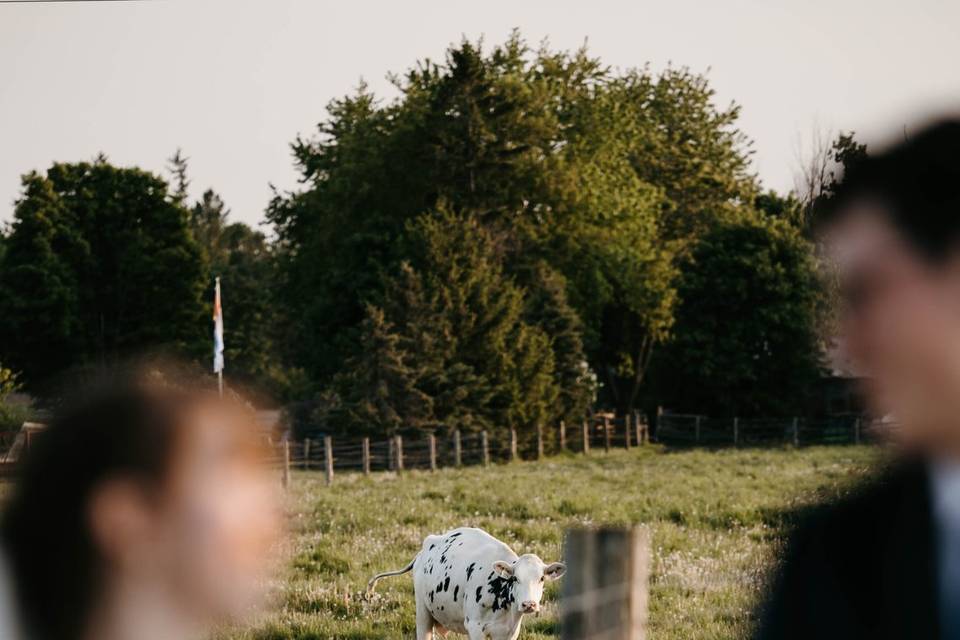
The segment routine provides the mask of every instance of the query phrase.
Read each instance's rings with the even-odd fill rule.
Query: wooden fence
[[[284,440],[278,446],[274,462],[281,468],[283,486],[289,485],[291,469],[323,471],[327,484],[332,484],[339,472],[356,472],[368,475],[375,472],[388,471],[399,473],[411,469],[434,471],[441,468],[483,465],[487,466],[499,462],[542,459],[548,455],[570,452],[587,455],[598,450],[609,451],[615,448],[629,449],[649,443],[649,428],[639,412],[623,417],[602,414],[575,427],[561,422],[553,428],[539,426],[533,434],[524,434],[524,438],[513,428],[497,439],[485,431],[466,433],[456,430],[445,436],[430,434],[414,437],[395,436],[381,439],[366,438],[351,439],[326,436],[298,441]]]

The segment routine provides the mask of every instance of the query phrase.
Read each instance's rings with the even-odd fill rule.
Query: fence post
[[[543,425],[539,422],[537,425],[537,460],[541,460],[544,456],[544,442]]]
[[[695,419],[695,444],[699,444],[700,440],[701,428],[701,416],[696,414]]]
[[[639,411],[634,411],[634,425],[636,434],[636,438],[637,446],[641,446],[645,444],[644,438],[643,427],[643,421],[641,421],[640,415]]]
[[[332,446],[332,437],[326,435],[323,440],[324,444],[325,470],[326,470],[326,485],[332,485],[334,476],[334,460]]]
[[[370,446],[370,441],[369,437],[364,437],[362,441],[362,466],[364,475],[369,476],[371,471]]]
[[[282,451],[283,460],[282,477],[282,485],[285,489],[289,487],[290,471],[290,453],[289,440],[284,437]]]
[[[517,435],[515,428],[510,428],[510,460],[515,462],[518,458]]]
[[[566,532],[565,559],[568,569],[564,582],[561,603],[561,640],[643,640],[646,636],[649,573],[650,565],[649,534],[644,530],[601,529],[597,530],[577,529]]]
[[[396,470],[399,475],[404,469],[403,450],[402,435],[396,435],[395,438],[396,443],[395,447],[396,451]]]
[[[604,416],[603,420],[604,436],[604,441],[605,453],[609,453],[611,444],[610,426],[610,422],[608,416]]]
[[[310,458],[311,439],[307,437],[304,441],[303,460],[302,468],[309,471],[311,462]]]
[[[396,442],[395,437],[392,436],[388,438],[388,470],[392,471],[396,471],[396,455],[395,446]]]
[[[454,450],[455,466],[459,468],[462,464],[462,451],[461,434],[459,429],[454,431]]]
[[[663,413],[663,407],[658,405],[656,409],[655,424],[655,429],[658,434],[658,439],[661,427],[661,420]]]
[[[582,450],[584,455],[589,454],[590,447],[589,434],[589,420],[584,420],[582,424]]]
[[[739,432],[738,434],[739,428],[739,419],[736,417],[734,417],[733,422],[733,442],[734,446],[738,446]]]
[[[430,467],[430,471],[436,471],[437,464],[436,437],[432,432],[428,436],[429,447]]]
[[[489,466],[490,462],[489,449],[489,443],[488,434],[485,430],[481,432],[481,437],[482,457],[484,466]]]
[[[792,429],[793,443],[795,447],[799,447],[799,421],[798,417],[794,417],[792,423]]]
[[[855,444],[860,444],[861,436],[861,418],[857,417],[854,424],[854,428]]]

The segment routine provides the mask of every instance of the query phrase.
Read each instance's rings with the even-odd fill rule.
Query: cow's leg
[[[469,640],[486,640],[487,636],[483,632],[483,628],[481,623],[477,621],[471,621],[465,625],[465,626]]]
[[[433,630],[434,620],[425,603],[418,596],[416,608],[416,640],[433,640],[434,636]]]

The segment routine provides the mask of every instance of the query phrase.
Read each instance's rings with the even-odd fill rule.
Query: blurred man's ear
[[[138,542],[142,542],[150,532],[152,525],[149,502],[142,487],[133,481],[124,479],[114,479],[101,484],[94,491],[89,500],[88,514],[90,529],[94,543],[109,562],[125,564],[139,559],[134,557]]]

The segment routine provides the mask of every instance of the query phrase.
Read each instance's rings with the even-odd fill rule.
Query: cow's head
[[[546,564],[537,556],[532,554],[525,554],[513,562],[499,561],[495,562],[493,566],[494,571],[502,578],[513,582],[513,592],[514,602],[520,614],[539,612],[545,582],[555,580],[564,574],[566,567],[563,563],[557,562]]]

